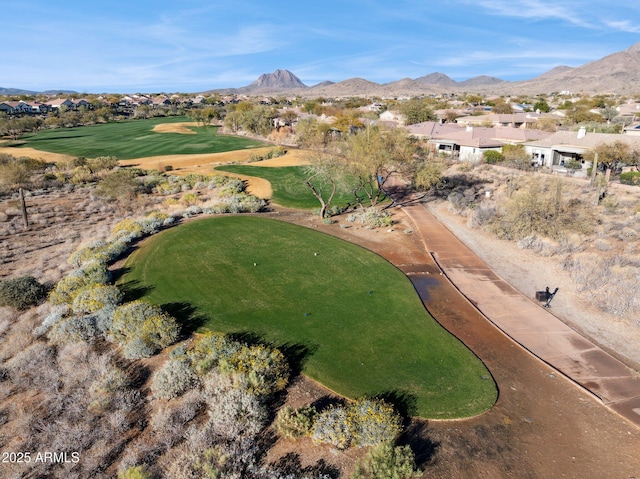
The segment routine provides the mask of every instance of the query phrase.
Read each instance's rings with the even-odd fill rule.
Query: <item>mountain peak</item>
[[[302,88],[307,88],[307,86],[295,75],[291,72],[287,70],[276,69],[273,73],[267,73],[260,75],[260,77],[245,89],[252,91],[263,90],[284,90]]]

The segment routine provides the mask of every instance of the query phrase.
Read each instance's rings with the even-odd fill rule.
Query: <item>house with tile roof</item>
[[[620,134],[612,134],[587,132],[585,127],[581,127],[578,131],[559,131],[545,138],[530,141],[524,144],[526,150],[533,159],[548,167],[559,166],[564,166],[568,161],[573,160],[581,162],[584,168],[591,166],[584,158],[587,153],[599,145],[619,141],[626,143],[632,148],[640,151],[640,135]]]
[[[437,122],[426,122],[405,127],[410,134],[427,141],[428,146],[433,153],[450,155],[463,161],[478,162],[482,160],[484,152],[488,150],[500,151],[505,144],[517,144],[546,137],[551,133],[539,130],[508,127],[482,127],[464,126],[453,124],[441,124]]]

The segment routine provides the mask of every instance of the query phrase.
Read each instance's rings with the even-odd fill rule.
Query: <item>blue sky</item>
[[[359,77],[380,83],[441,72],[458,81],[484,74],[508,80],[530,79],[560,65],[578,66],[625,49],[640,41],[640,2],[589,0],[363,0],[283,1],[261,0],[108,0],[3,0],[0,9],[3,19],[0,31],[0,87],[35,90],[70,89],[82,92],[192,92],[247,85],[263,73],[287,68],[309,86],[325,80],[338,81]]]

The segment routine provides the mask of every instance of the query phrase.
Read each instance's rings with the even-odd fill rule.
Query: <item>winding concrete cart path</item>
[[[524,348],[597,397],[608,407],[640,428],[640,379],[632,370],[572,329],[536,302],[526,297],[498,276],[478,257],[459,240],[422,205],[416,204],[402,207],[414,224],[426,247],[443,273],[460,292],[492,323]]]

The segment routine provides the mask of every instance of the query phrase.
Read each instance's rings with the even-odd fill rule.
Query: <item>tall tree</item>
[[[343,154],[347,161],[349,174],[355,178],[357,183],[354,192],[357,201],[361,204],[365,200],[374,207],[385,195],[384,186],[391,175],[406,173],[412,170],[416,148],[405,130],[401,128],[396,128],[385,130],[375,126],[368,126],[367,128],[348,136],[344,144]]]

